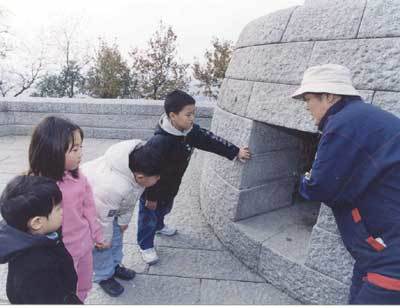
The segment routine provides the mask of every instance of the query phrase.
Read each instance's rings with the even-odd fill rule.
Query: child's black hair
[[[180,90],[174,90],[167,95],[164,102],[164,106],[165,112],[169,118],[170,111],[171,112],[178,114],[185,106],[190,105],[194,105],[196,102],[194,98],[185,92]]]
[[[36,127],[32,135],[29,150],[29,164],[30,166],[28,174],[46,176],[58,181],[62,180],[65,169],[65,155],[71,143],[74,147],[74,132],[78,130],[82,139],[84,135],[82,130],[79,126],[68,120],[58,117],[50,116],[43,119]],[[70,172],[74,178],[78,178],[78,169]]]
[[[129,158],[129,167],[132,172],[142,173],[146,176],[151,176],[160,175],[161,169],[161,158],[155,150],[149,145],[145,144],[145,145],[138,146],[130,153]]]
[[[38,176],[32,176],[24,175],[22,176],[18,176],[11,180],[6,186],[0,198],[0,206],[1,214],[7,224],[19,230],[26,232],[28,231],[28,221],[32,218],[38,216],[48,217],[55,205],[59,204],[62,199],[62,193],[54,180],[46,177]]]

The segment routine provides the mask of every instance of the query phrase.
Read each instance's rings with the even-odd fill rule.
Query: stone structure
[[[34,126],[44,117],[48,115],[54,115],[68,118],[80,125],[84,130],[86,138],[106,138],[125,139],[134,138],[147,139],[153,134],[155,126],[160,116],[164,111],[162,101],[151,100],[103,99],[33,98],[16,98],[14,99],[6,98],[0,101],[0,136],[15,135],[27,135],[31,133]],[[205,127],[209,128],[210,126],[214,105],[210,103],[197,103],[197,122]]]
[[[289,95],[299,86],[304,71],[310,66],[327,63],[343,64],[352,70],[354,83],[368,103],[376,104],[400,116],[400,19],[400,0],[306,0],[304,5],[279,11],[252,21],[242,31],[226,74],[212,122],[212,130],[221,136],[239,145],[249,145],[254,155],[252,160],[245,164],[227,161],[212,154],[206,155],[201,182],[201,210],[218,237],[239,259],[270,282],[305,303],[326,304],[346,304],[353,260],[343,246],[330,210],[327,206],[316,204],[299,204],[294,201],[293,194],[297,189],[299,173],[304,171],[304,160],[303,149],[307,144],[307,135],[317,131],[303,102],[292,100]]]

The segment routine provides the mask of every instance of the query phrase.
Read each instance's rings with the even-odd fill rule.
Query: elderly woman
[[[394,115],[370,104],[364,102],[352,84],[349,70],[341,65],[327,64],[306,69],[300,88],[291,96],[296,99],[304,99],[322,134],[311,171],[302,178],[300,192],[306,199],[324,202],[332,209],[344,244],[355,260],[349,303],[354,304],[400,304],[400,119]]]

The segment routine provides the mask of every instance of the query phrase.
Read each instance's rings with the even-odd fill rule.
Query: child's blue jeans
[[[164,217],[171,211],[173,204],[174,199],[169,200],[165,201],[158,201],[156,210],[152,210],[148,209],[145,205],[146,201],[142,194],[140,199],[139,206],[138,222],[137,241],[139,245],[142,250],[148,249],[154,247],[154,241],[155,235],[157,230],[161,230],[164,226]]]
[[[115,218],[113,224],[113,228],[112,247],[108,249],[100,250],[95,248],[93,251],[93,270],[94,274],[93,281],[98,282],[105,280],[113,276],[115,271],[115,267],[122,262],[123,254],[122,250],[123,244],[122,240],[123,238],[118,222],[117,218]]]

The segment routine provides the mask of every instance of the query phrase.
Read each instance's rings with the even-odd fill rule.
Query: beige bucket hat
[[[308,68],[304,73],[303,79],[299,88],[292,94],[292,98],[297,99],[302,99],[302,96],[306,93],[326,93],[351,96],[360,96],[359,92],[354,87],[352,83],[350,70],[344,66],[336,64],[325,64]]]

